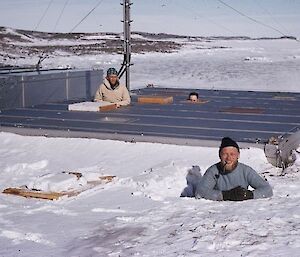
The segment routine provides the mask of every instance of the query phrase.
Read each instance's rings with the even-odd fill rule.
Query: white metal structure
[[[294,161],[292,157],[292,151],[297,149],[300,145],[300,133],[299,126],[296,130],[296,132],[288,136],[283,136],[276,138],[270,138],[269,142],[265,145],[265,153],[266,157],[271,164],[277,167],[286,168],[290,163],[294,162]]]

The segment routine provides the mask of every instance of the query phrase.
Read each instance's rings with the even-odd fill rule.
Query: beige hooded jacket
[[[130,104],[131,101],[129,93],[127,89],[124,85],[119,84],[115,89],[112,89],[110,84],[108,80],[106,79],[105,79],[103,84],[101,84],[95,94],[94,101],[105,101],[118,104],[121,106],[125,106]]]

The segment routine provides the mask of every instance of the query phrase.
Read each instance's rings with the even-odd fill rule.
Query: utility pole
[[[130,70],[131,62],[130,64],[131,58],[131,36],[130,23],[132,22],[130,19],[130,7],[132,3],[129,3],[132,1],[128,0],[123,0],[123,20],[124,40],[124,61],[126,76],[126,86],[129,91],[130,89]]]

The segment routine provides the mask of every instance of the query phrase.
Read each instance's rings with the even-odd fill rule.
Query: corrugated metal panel
[[[100,83],[103,81],[103,71],[101,70],[90,71],[72,70],[63,70],[59,72],[47,71],[38,72],[14,73],[0,76],[0,109],[16,108],[21,107],[26,107],[51,102],[79,99],[91,99]]]
[[[82,112],[68,111],[68,104],[75,101],[39,105],[29,108],[14,109],[2,111],[0,118],[1,130],[17,132],[23,134],[56,136],[89,137],[130,141],[145,141],[192,145],[218,145],[222,137],[229,136],[240,142],[244,141],[245,145],[254,144],[262,146],[272,136],[278,136],[285,133],[300,125],[300,93],[285,93],[205,90],[197,90],[201,99],[208,101],[202,104],[189,103],[186,99],[189,93],[196,90],[183,89],[147,88],[132,91],[132,105],[108,112]],[[139,95],[173,96],[173,103],[161,105],[157,104],[140,104],[137,100]]]

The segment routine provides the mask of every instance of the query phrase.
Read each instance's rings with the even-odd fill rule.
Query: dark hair
[[[189,95],[188,99],[190,99],[191,96],[196,96],[198,100],[199,96],[197,92],[191,92]]]

